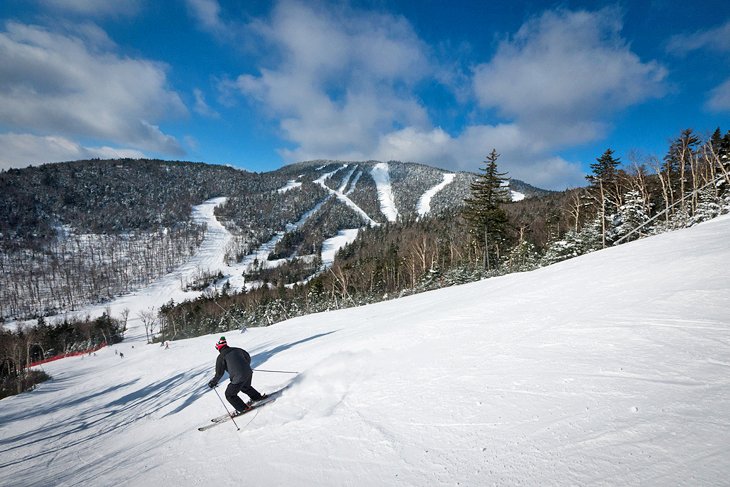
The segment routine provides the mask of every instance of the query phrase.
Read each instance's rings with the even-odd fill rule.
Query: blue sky
[[[153,157],[227,164],[261,173],[300,160],[322,159],[416,161],[454,170],[476,170],[493,147],[500,153],[499,167],[511,176],[544,188],[557,189],[582,185],[588,166],[610,146],[626,164],[664,156],[670,140],[687,127],[707,136],[717,127],[730,130],[730,2],[717,0],[688,3],[674,0],[578,1],[339,1],[115,0],[4,0],[0,5],[0,169],[92,157]]]

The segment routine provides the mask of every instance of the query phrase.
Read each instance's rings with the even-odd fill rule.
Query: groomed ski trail
[[[371,171],[371,175],[376,185],[379,203],[380,203],[381,211],[390,222],[394,222],[398,220],[399,213],[396,207],[389,173],[389,164],[381,162],[375,165]]]
[[[443,181],[426,191],[419,200],[417,206],[417,212],[419,216],[423,216],[431,212],[431,201],[435,195],[452,182],[457,174],[451,173],[447,173],[443,175]]]

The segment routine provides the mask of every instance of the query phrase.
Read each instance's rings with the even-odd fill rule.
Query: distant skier
[[[248,352],[240,348],[234,347],[229,347],[224,336],[222,336],[215,346],[219,353],[216,363],[215,374],[214,378],[208,382],[209,388],[215,388],[226,370],[229,374],[230,382],[226,389],[225,394],[226,398],[239,414],[244,412],[252,407],[245,403],[238,395],[239,391],[249,396],[252,401],[259,401],[268,397],[260,393],[255,389],[251,385],[253,371],[250,366],[250,356]]]

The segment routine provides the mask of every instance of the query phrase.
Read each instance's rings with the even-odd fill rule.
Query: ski
[[[230,418],[230,414],[226,414],[215,418],[212,418],[210,421],[214,423],[222,422],[225,421]]]
[[[250,406],[256,406],[260,405],[264,402],[267,402],[270,398],[271,400],[271,395],[266,395],[264,398],[258,401],[249,401],[247,404]],[[209,421],[216,423],[219,422],[227,421],[226,420],[230,419],[230,414],[225,414],[218,417],[213,418]]]
[[[232,416],[229,414],[224,415],[211,419],[211,423],[204,426],[199,427],[197,431],[205,431],[230,420],[247,414],[262,406],[274,401],[277,397],[268,396],[268,397],[260,401],[254,403],[251,408],[239,414]]]

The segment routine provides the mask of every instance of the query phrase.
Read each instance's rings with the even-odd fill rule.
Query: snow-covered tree
[[[602,248],[604,239],[603,232],[604,226],[600,215],[578,232],[571,230],[566,233],[563,238],[552,242],[548,247],[541,261],[541,265],[548,265],[585,254]]]
[[[633,190],[627,193],[624,198],[624,203],[619,209],[614,219],[614,227],[612,233],[615,241],[621,239],[632,240],[639,238],[647,233],[640,231],[633,232],[648,222],[650,218],[650,205],[639,191]]]
[[[618,189],[618,167],[620,164],[620,160],[614,157],[614,151],[609,148],[591,166],[593,173],[585,178],[591,183],[590,192],[596,203],[600,217],[602,238],[601,243],[602,247],[605,247],[607,243],[607,233],[609,229],[609,215],[613,213],[619,204],[620,196]]]
[[[539,264],[539,255],[534,245],[530,242],[522,238],[513,249],[508,254],[506,257],[506,264],[511,271],[519,272],[526,271],[533,269]]]
[[[716,217],[723,213],[724,202],[722,198],[718,196],[713,188],[706,188],[699,193],[699,201],[696,212],[690,219],[689,223],[692,225],[715,218]]]

